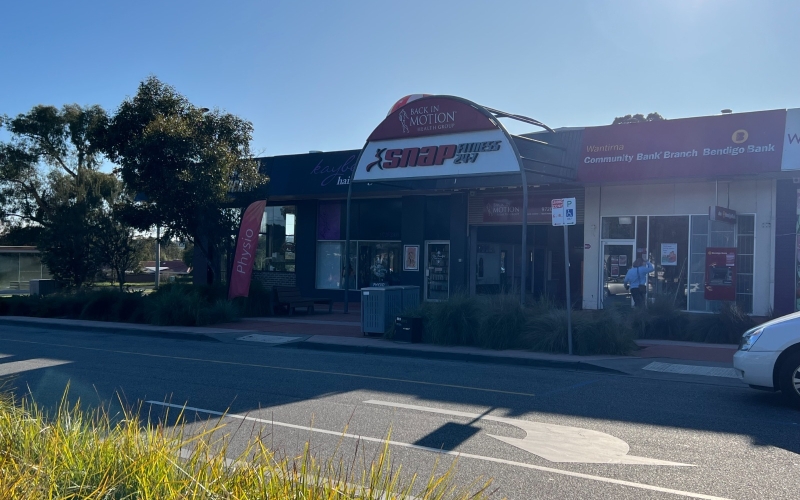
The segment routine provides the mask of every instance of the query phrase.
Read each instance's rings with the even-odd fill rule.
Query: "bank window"
[[[633,240],[635,237],[635,216],[621,216],[617,217],[602,217],[602,239],[622,239]]]
[[[752,313],[753,305],[755,222],[755,215],[738,215],[736,225],[715,221],[709,221],[708,215],[696,215],[691,217],[690,257],[689,278],[687,290],[689,311],[713,312],[718,310],[723,306],[723,301],[705,300],[706,248],[711,247],[736,248],[736,304],[746,313]]]
[[[271,206],[265,208],[259,233],[259,240],[253,269],[265,271],[295,272],[296,267],[295,248],[296,206]]]
[[[752,313],[753,305],[754,261],[755,215],[741,215],[737,217],[737,254],[736,301],[740,308],[746,313]]]
[[[650,281],[654,293],[672,297],[674,305],[682,309],[686,309],[686,270],[688,265],[689,249],[689,216],[649,216],[649,242],[648,257],[653,259],[655,270],[655,279]]]

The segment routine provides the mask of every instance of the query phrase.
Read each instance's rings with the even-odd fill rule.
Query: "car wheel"
[[[782,363],[779,376],[779,386],[785,398],[793,405],[800,407],[800,352],[795,352],[786,358]]]

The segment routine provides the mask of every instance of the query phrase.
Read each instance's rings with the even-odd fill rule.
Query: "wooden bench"
[[[292,316],[296,307],[304,307],[309,314],[314,313],[314,304],[327,304],[329,308],[329,313],[332,313],[332,300],[324,298],[306,298],[301,295],[299,289],[295,287],[283,287],[277,286],[273,288],[277,298],[276,303],[278,307],[286,308]]]

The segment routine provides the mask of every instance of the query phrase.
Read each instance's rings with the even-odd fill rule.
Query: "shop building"
[[[776,110],[632,124],[558,130],[512,136],[500,127],[489,132],[507,137],[498,151],[486,140],[467,141],[471,134],[479,138],[489,130],[448,129],[406,137],[399,127],[413,124],[412,113],[442,96],[434,96],[398,107],[378,126],[364,149],[262,158],[262,169],[271,182],[254,194],[267,200],[252,277],[267,285],[298,286],[303,294],[343,300],[346,286],[351,302],[360,299],[356,290],[369,286],[420,285],[424,300],[442,300],[456,293],[489,294],[519,291],[565,301],[565,254],[569,260],[573,304],[592,310],[630,300],[620,281],[637,257],[653,258],[656,266],[649,293],[671,296],[679,307],[696,312],[716,311],[727,301],[734,301],[750,314],[787,313],[797,309],[800,195],[800,122],[796,110]],[[569,228],[569,247],[565,253],[562,228],[551,227],[550,201],[556,198],[576,198],[578,224]],[[472,144],[487,162],[471,171],[452,164],[450,145]],[[391,162],[416,161],[425,148],[438,152],[440,163],[432,156],[430,166],[398,167]],[[481,107],[481,112],[494,126],[504,114]],[[524,212],[521,168],[526,170],[528,205]],[[347,249],[347,204],[350,189],[350,243]],[[528,220],[525,245],[520,234],[525,216]],[[387,168],[365,168],[376,160]],[[480,107],[460,99],[458,104]]]

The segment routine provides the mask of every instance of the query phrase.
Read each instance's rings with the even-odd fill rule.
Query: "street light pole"
[[[157,224],[156,230],[157,230],[156,236],[155,247],[155,275],[154,288],[158,290],[160,283],[160,260],[161,262],[160,253],[160,224]]]

